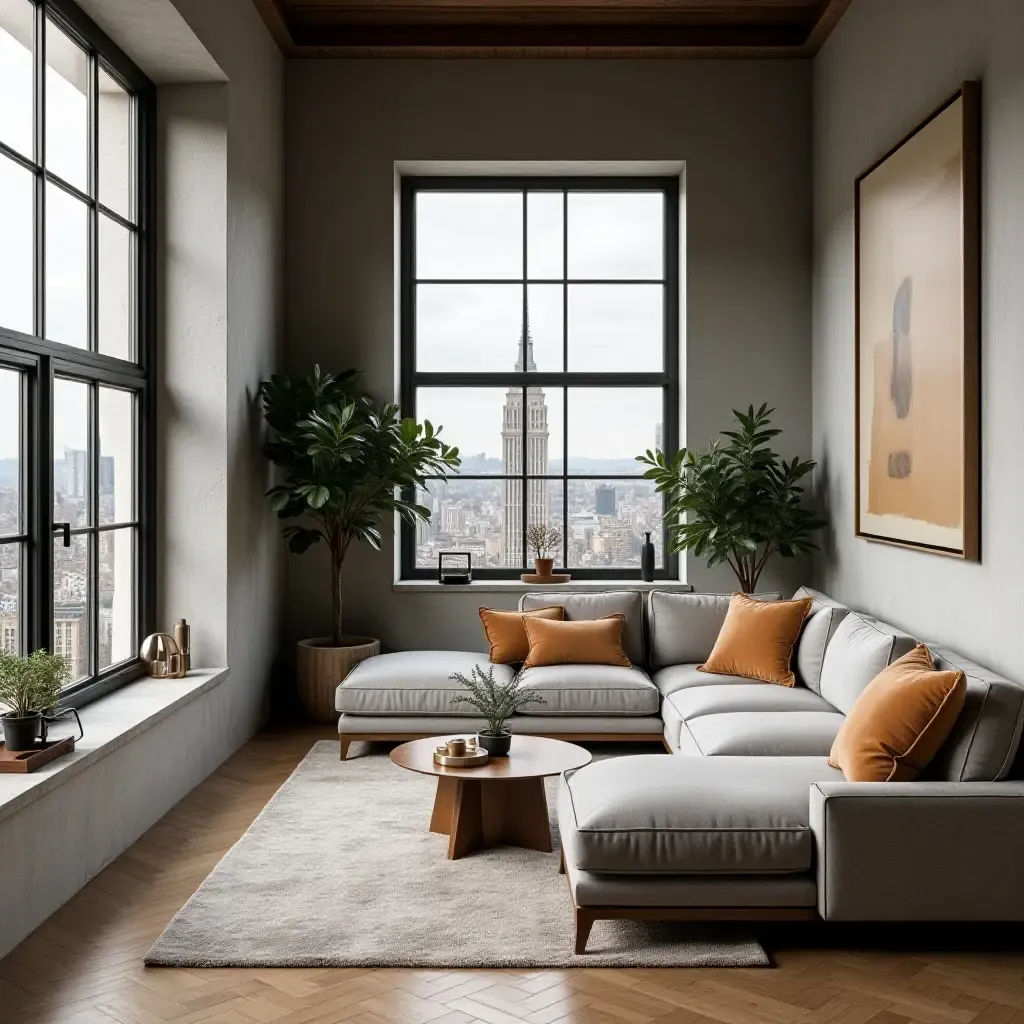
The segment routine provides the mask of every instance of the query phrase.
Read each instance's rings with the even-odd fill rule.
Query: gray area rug
[[[336,743],[321,740],[311,750],[245,833],[168,925],[146,957],[146,965],[189,967],[364,967],[471,968],[626,967],[745,967],[769,965],[765,950],[749,933],[730,927],[597,921],[584,956],[573,953],[573,912],[566,879],[558,873],[557,827],[552,823],[557,852],[548,854],[502,846],[452,862],[446,859],[447,838],[427,831],[436,780],[400,769],[379,752],[341,763]],[[556,779],[550,779],[547,799],[553,815]]]

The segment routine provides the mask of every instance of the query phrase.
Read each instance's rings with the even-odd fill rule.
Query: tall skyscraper
[[[70,498],[85,498],[88,492],[88,453],[84,450],[66,448],[64,452],[64,496]]]
[[[616,490],[614,486],[598,484],[595,489],[595,510],[597,515],[602,516],[615,516],[617,511],[616,500]]]
[[[523,471],[523,444],[525,435],[527,476],[543,476],[548,471],[548,445],[549,437],[546,402],[543,388],[529,385],[526,389],[526,419],[524,425],[523,389],[511,386],[507,393],[503,414],[502,437],[502,472],[507,476],[521,475]],[[501,561],[504,566],[518,567],[523,563],[522,479],[506,479],[503,484],[503,504]],[[547,523],[548,504],[546,480],[527,480],[527,523]],[[520,340],[515,372],[535,372],[536,368],[528,313]]]

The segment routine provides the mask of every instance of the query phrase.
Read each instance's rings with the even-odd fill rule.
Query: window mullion
[[[521,566],[525,569],[528,565],[528,554],[526,536],[529,509],[528,450],[529,436],[527,424],[529,389],[528,385],[524,385],[522,390],[521,407],[521,434],[520,471],[522,480],[521,507]],[[528,310],[527,264],[528,242],[528,206],[526,190],[522,194],[522,292],[521,353],[523,362],[522,369],[524,373],[528,371],[527,344]]]
[[[563,407],[562,423],[563,427],[562,491],[563,495],[563,535],[562,539],[563,553],[563,569],[568,570],[569,559],[568,554],[568,526],[569,518],[568,505],[569,501],[568,488],[568,446],[569,432],[568,387],[563,387],[561,391]],[[568,332],[568,190],[563,190],[562,239],[563,302],[562,307],[563,319],[562,323],[563,335],[563,374],[569,371]]]

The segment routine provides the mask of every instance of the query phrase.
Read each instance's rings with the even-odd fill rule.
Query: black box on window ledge
[[[468,584],[472,581],[471,570],[471,554],[467,552],[445,552],[439,554],[438,580],[441,584],[458,585]]]

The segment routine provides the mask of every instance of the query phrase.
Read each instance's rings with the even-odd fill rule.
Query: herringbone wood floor
[[[327,730],[297,729],[262,734],[244,747],[0,964],[0,1020],[7,1024],[161,1024],[170,1020],[183,1024],[329,1024],[343,1020],[358,1024],[687,1024],[971,1024],[1024,1023],[1024,958],[1014,934],[934,929],[895,938],[889,928],[851,934],[804,927],[760,935],[778,964],[775,970],[684,970],[445,971],[331,969],[209,970],[145,969],[140,961],[154,938],[248,825],[316,739],[334,735]]]

